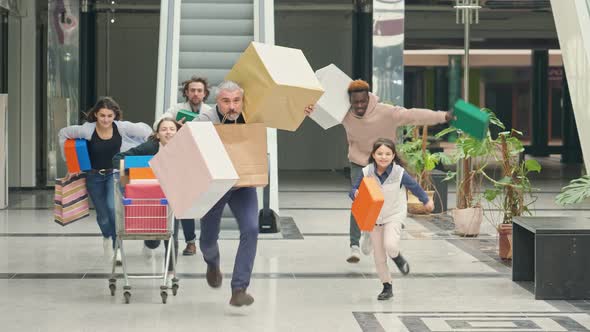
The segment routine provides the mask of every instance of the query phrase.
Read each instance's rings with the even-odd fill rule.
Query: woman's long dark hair
[[[397,153],[395,144],[392,140],[385,138],[380,138],[374,143],[369,159],[369,163],[374,163],[375,161],[373,157],[373,155],[381,146],[385,146],[390,149],[391,149],[394,155],[393,162],[402,167],[405,167],[405,162],[400,158],[398,153]]]
[[[176,127],[177,131],[180,130],[181,126],[181,124],[172,118],[164,117],[158,122],[156,127],[156,131],[150,135],[148,139],[158,142],[159,142],[159,139],[157,137],[161,124],[166,121],[169,121],[174,123]]]
[[[109,97],[101,97],[96,103],[88,112],[86,115],[86,120],[91,123],[97,121],[97,117],[96,115],[99,110],[104,108],[113,111],[115,115],[114,120],[118,121],[122,119],[122,112],[119,105],[113,98]]]

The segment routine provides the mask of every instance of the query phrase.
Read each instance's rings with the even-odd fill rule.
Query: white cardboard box
[[[232,188],[239,178],[233,165],[216,130],[211,122],[187,122],[167,145],[160,148],[159,152],[151,159],[150,164],[174,213],[177,218],[201,218]]]
[[[334,64],[329,65],[320,69],[315,73],[325,92],[315,105],[315,110],[310,117],[324,129],[328,129],[341,123],[350,108],[350,103],[347,91],[350,83],[352,79],[342,71]]]

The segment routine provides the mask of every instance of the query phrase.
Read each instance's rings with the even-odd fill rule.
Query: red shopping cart
[[[112,264],[112,272],[109,282],[109,287],[112,297],[116,292],[117,287],[116,262],[116,253],[120,248],[124,283],[123,292],[125,303],[130,303],[131,291],[130,279],[162,279],[163,281],[160,287],[160,292],[162,303],[166,304],[169,288],[175,297],[179,288],[179,281],[176,277],[176,247],[171,243],[166,250],[165,261],[162,274],[129,275],[124,243],[129,240],[173,240],[174,225],[171,211],[165,198],[123,198],[124,186],[117,176],[115,176],[115,186],[116,232],[117,236]],[[171,285],[166,285],[169,273],[173,274]],[[124,162],[121,161],[120,174],[125,175]],[[172,270],[168,271],[170,265]]]
[[[168,230],[167,223],[168,204],[166,199],[137,199],[123,198],[124,214],[124,226],[126,234],[151,234],[164,233]]]

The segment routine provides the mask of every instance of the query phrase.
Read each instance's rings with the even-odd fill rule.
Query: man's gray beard
[[[228,120],[233,121],[237,120],[240,114],[241,113],[229,113],[228,111],[226,118]]]

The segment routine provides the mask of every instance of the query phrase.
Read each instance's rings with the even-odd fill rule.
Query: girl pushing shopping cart
[[[161,145],[166,145],[180,127],[178,123],[172,119],[164,118],[157,125],[157,131],[144,143],[125,152],[116,154],[113,159],[113,163],[119,171],[120,177],[115,177],[116,227],[117,240],[115,244],[116,248],[120,248],[124,282],[123,292],[126,304],[130,302],[131,290],[130,279],[162,279],[160,290],[162,302],[166,304],[169,288],[176,295],[179,287],[176,275],[176,260],[178,248],[177,234],[178,230],[178,223],[174,218],[163,193],[157,183],[129,183],[125,172],[129,168],[125,161],[126,157],[135,156],[150,156],[157,153]],[[166,249],[165,262],[162,274],[154,275],[129,275],[127,271],[127,263],[124,245],[125,240],[143,240],[147,243],[152,243],[164,240]],[[116,291],[116,261],[113,257],[113,265],[112,274],[109,280],[109,288],[113,296]],[[174,238],[174,245],[168,245],[170,238]]]

